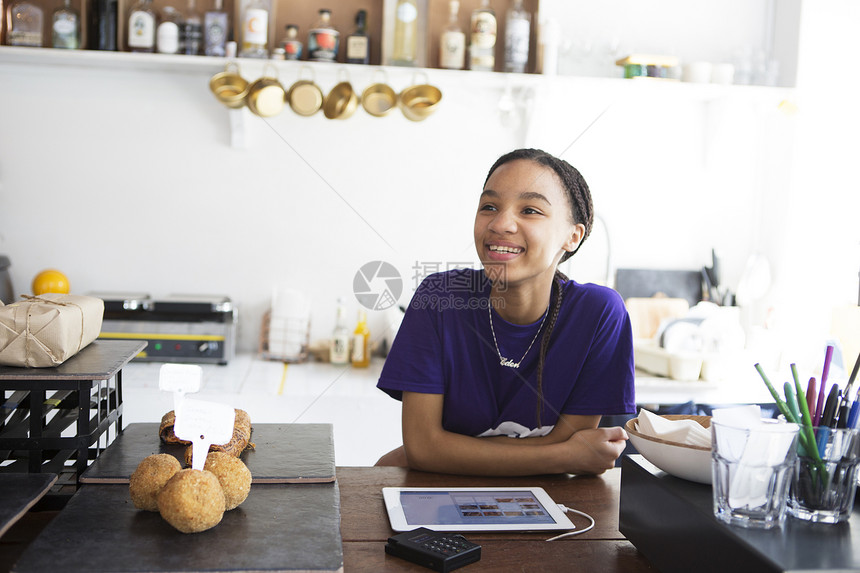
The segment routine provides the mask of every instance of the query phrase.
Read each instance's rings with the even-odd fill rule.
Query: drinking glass
[[[816,457],[799,445],[797,459],[793,469],[789,493],[788,514],[794,517],[812,522],[837,523],[848,520],[852,512],[860,465],[860,431],[853,429],[834,429],[821,427],[814,429],[819,455]]]
[[[738,427],[712,422],[712,475],[713,509],[716,517],[729,524],[747,528],[769,529],[780,525],[785,521],[787,493],[796,456],[796,447],[798,428],[797,424],[775,423],[763,423],[749,428]]]

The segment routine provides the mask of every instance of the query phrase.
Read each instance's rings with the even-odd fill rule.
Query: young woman
[[[475,475],[527,475],[553,473],[598,474],[612,467],[626,444],[627,435],[622,428],[597,428],[602,415],[634,413],[634,367],[630,321],[620,296],[610,288],[568,280],[556,267],[575,253],[589,234],[594,217],[590,191],[580,173],[568,163],[540,150],[522,149],[501,156],[491,168],[480,197],[474,225],[474,241],[484,270],[455,270],[429,275],[416,290],[382,371],[377,387],[402,402],[403,446],[380,458],[379,465],[404,465],[418,470]]]

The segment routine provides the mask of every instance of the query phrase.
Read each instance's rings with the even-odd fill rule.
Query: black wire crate
[[[97,340],[68,361],[55,368],[19,368],[0,365],[0,472],[37,473],[56,473],[59,478],[51,493],[71,494],[76,490],[82,473],[108,446],[122,429],[122,369],[146,344],[134,341],[105,341]]]
[[[61,489],[65,486],[76,485],[77,479],[91,461],[97,457],[116,436],[121,427],[122,406],[119,389],[115,380],[75,381],[76,389],[48,389],[49,381],[12,382],[0,380],[0,387],[4,387],[4,399],[0,411],[0,471],[8,472],[57,473],[61,478],[53,488]]]

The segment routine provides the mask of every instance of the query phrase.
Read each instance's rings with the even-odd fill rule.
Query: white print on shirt
[[[502,435],[510,437],[523,438],[544,436],[550,433],[555,425],[544,426],[534,429],[530,429],[518,423],[511,421],[504,421],[496,429],[488,429],[476,437],[485,437]]]

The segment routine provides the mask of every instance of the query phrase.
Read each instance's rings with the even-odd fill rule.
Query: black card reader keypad
[[[442,573],[446,573],[480,559],[481,546],[467,540],[461,534],[442,532],[437,532],[424,528],[420,528],[409,532],[399,534],[390,538],[385,548],[386,553],[397,556]]]

